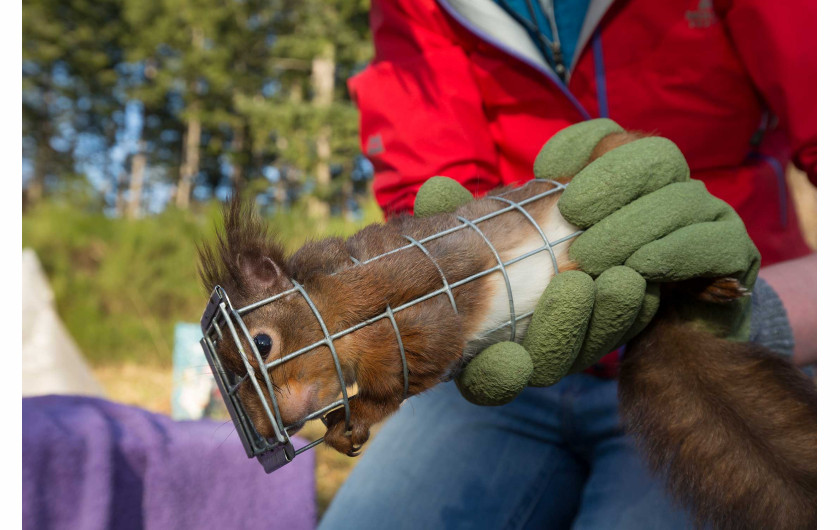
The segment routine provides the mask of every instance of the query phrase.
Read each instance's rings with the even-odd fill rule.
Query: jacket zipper
[[[529,59],[520,55],[472,25],[469,20],[464,17],[458,12],[445,0],[437,0],[441,7],[465,29],[482,40],[521,62],[526,64],[531,67],[550,80],[554,85],[558,87],[565,96],[573,105],[580,114],[584,120],[590,120],[591,116],[565,85],[554,74],[547,71],[540,65],[535,63]]]

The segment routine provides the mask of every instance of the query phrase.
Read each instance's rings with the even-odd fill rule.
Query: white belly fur
[[[557,273],[547,251],[541,251],[523,260],[506,267],[513,295],[515,314],[519,316],[534,310],[539,299],[552,278]],[[509,324],[497,331],[490,333],[493,329],[510,322],[510,301],[504,278],[501,272],[495,272],[489,275],[487,285],[492,297],[488,312],[477,329],[470,337],[465,352],[467,358],[471,357],[492,343],[509,340],[511,331]],[[551,208],[540,225],[550,243],[576,232],[578,228],[567,222],[556,208]],[[536,230],[528,224],[527,235],[519,245],[512,249],[499,251],[502,260],[507,261],[538,248],[544,247],[545,242]],[[552,247],[559,267],[568,261],[568,248],[572,239]],[[521,342],[530,318],[524,318],[517,323],[516,341]]]

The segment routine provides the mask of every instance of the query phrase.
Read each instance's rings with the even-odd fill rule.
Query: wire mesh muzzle
[[[324,421],[327,413],[343,406],[345,411],[345,425],[349,430],[350,420],[349,395],[342,370],[330,335],[318,311],[301,285],[294,281],[294,288],[271,297],[271,302],[298,292],[308,302],[325,334],[325,339],[276,361],[265,363],[242,316],[267,303],[265,300],[238,310],[233,307],[224,289],[219,286],[215,288],[201,322],[203,335],[201,344],[223,399],[248,457],[257,457],[268,474],[291,461],[296,455],[324,441],[322,437],[299,449],[294,449],[290,434],[307,422],[319,418]],[[332,354],[341,388],[341,399],[289,425],[284,425],[269,373],[271,369],[298,356],[313,350],[324,343],[328,346]],[[269,423],[273,436],[268,438],[258,432],[252,419],[242,402],[241,389],[245,384],[250,384]],[[218,347],[227,331],[245,368],[245,376],[240,376],[225,369],[218,352]],[[256,371],[246,352],[257,366]],[[240,336],[245,338],[245,346]]]
[[[343,407],[346,431],[351,428],[350,400],[356,397],[349,395],[334,341],[361,328],[387,318],[393,327],[402,363],[404,399],[409,395],[409,372],[402,340],[395,314],[439,295],[447,296],[456,315],[458,311],[453,289],[493,273],[502,272],[509,300],[510,320],[488,331],[488,335],[510,327],[510,341],[517,341],[517,324],[532,315],[533,311],[516,315],[511,282],[506,267],[542,252],[549,254],[554,270],[558,270],[553,247],[580,235],[579,231],[551,242],[542,229],[523,206],[563,190],[565,185],[557,182],[536,180],[531,182],[548,182],[553,187],[517,203],[499,195],[486,198],[504,203],[505,207],[474,220],[458,217],[460,224],[419,240],[403,236],[409,244],[364,261],[351,258],[357,267],[397,252],[417,247],[432,262],[440,274],[442,287],[394,308],[387,306],[383,313],[336,333],[330,333],[318,309],[302,285],[292,279],[293,288],[238,309],[234,308],[223,288],[216,286],[201,321],[203,336],[201,344],[226,406],[249,458],[256,456],[268,474],[292,460],[297,455],[325,441],[322,437],[298,449],[294,448],[289,435],[308,421],[319,419],[326,424],[326,414]],[[269,370],[325,345],[331,353],[341,390],[341,398],[289,425],[283,425],[276,394],[272,389]],[[325,338],[268,363],[263,360],[243,319],[244,315],[265,305],[296,295],[304,298],[318,323]],[[496,262],[495,266],[452,283],[448,281],[442,269],[424,244],[463,229],[474,230],[488,246]],[[542,237],[543,245],[505,262],[478,225],[482,222],[511,211],[519,211]],[[242,403],[240,391],[244,384],[251,384],[271,427],[273,437],[267,438],[259,433]],[[217,350],[225,332],[230,334],[247,374],[243,377],[230,373],[224,368]],[[248,357],[257,365],[256,371]],[[244,345],[240,334],[246,339]]]

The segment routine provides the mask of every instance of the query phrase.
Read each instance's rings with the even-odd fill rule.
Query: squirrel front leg
[[[348,456],[357,456],[362,446],[368,439],[370,435],[370,427],[384,419],[399,408],[401,400],[393,398],[377,398],[360,394],[349,403],[350,415],[350,427],[348,431],[345,421],[345,412],[343,408],[332,411],[326,417],[327,431],[325,435],[325,444]]]
[[[343,362],[347,364],[346,373],[352,374],[351,379],[358,387],[358,394],[349,402],[350,422],[348,429],[344,407],[328,413],[325,420],[327,428],[325,444],[349,456],[357,456],[361,447],[369,438],[371,426],[381,421],[398,409],[405,396],[405,384],[403,366],[394,329],[390,322],[383,319],[340,338],[335,344],[341,354]],[[410,357],[410,340],[419,334],[411,332],[414,328],[405,323],[401,328],[406,342],[406,355]],[[412,312],[410,308],[400,315],[401,319]],[[431,333],[424,329],[423,337]]]

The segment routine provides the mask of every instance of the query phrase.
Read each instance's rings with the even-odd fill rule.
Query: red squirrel
[[[658,316],[629,346],[619,372],[619,403],[628,431],[637,435],[653,469],[663,473],[674,494],[696,515],[698,524],[710,523],[716,528],[810,528],[816,525],[816,386],[798,370],[773,352],[753,344],[730,342],[691,328],[669,312],[666,293]],[[480,223],[479,230],[463,229],[425,243],[429,256],[416,246],[363,262],[409,243],[405,236],[418,240],[478,218],[508,205],[490,198],[474,200],[452,213],[423,218],[401,216],[367,227],[347,239],[330,238],[309,242],[287,258],[279,240],[248,206],[235,198],[225,211],[224,229],[215,246],[200,247],[201,277],[208,291],[220,284],[235,307],[243,307],[293,287],[292,279],[303,285],[331,333],[338,332],[443,287],[442,273],[450,284],[498,265],[485,236],[505,261],[543,246],[546,242],[520,212],[513,210]],[[416,395],[453,376],[473,356],[491,343],[510,339],[510,328],[498,328],[510,319],[508,291],[502,274],[497,271],[453,289],[453,301],[444,293],[395,313],[408,369],[408,395]],[[393,325],[384,318],[334,340],[334,344],[347,385],[357,384],[357,397],[350,401],[351,425],[347,433],[343,409],[327,414],[325,444],[351,456],[368,439],[371,426],[395,412],[404,398],[403,366]],[[284,425],[290,425],[335,401],[340,389],[333,358],[325,345],[274,367],[269,375]],[[304,298],[296,292],[242,316],[266,363],[324,339],[322,328]],[[568,257],[568,241],[553,247],[557,267],[545,250],[507,267],[517,316],[532,311],[552,276],[577,267]],[[558,194],[550,194],[523,206],[553,242],[578,230],[563,219],[556,206]],[[273,432],[254,388],[248,382],[240,388],[241,400],[259,433],[269,438]],[[718,279],[692,295],[724,303],[744,293],[734,279]],[[518,202],[551,189],[553,184],[534,180],[520,187],[498,190],[490,194]],[[225,369],[244,377],[246,370],[230,336],[217,347]],[[592,159],[639,136],[635,133],[619,133],[607,137],[593,150]],[[517,325],[517,340],[521,340],[528,318]],[[669,296],[687,296],[686,291],[674,288]]]

